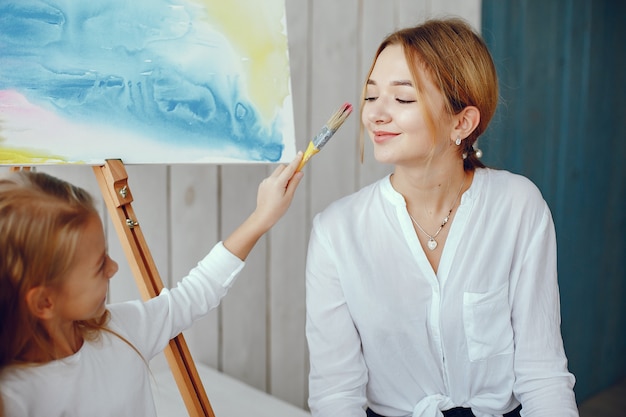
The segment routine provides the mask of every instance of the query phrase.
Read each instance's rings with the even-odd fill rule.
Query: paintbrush
[[[352,112],[352,105],[346,102],[335,112],[324,126],[314,138],[309,143],[296,172],[299,172],[313,155],[317,154],[329,140]]]

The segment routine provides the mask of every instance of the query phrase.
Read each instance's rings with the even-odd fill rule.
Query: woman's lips
[[[373,134],[373,139],[375,143],[382,143],[394,138],[399,134],[397,133],[385,131],[374,131]]]

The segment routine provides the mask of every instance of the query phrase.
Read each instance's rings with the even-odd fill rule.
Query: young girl
[[[160,295],[146,302],[137,301],[106,305],[108,283],[119,267],[108,255],[102,224],[91,197],[82,189],[45,174],[26,171],[13,172],[0,179],[0,324],[0,391],[6,417],[23,416],[156,416],[149,378],[148,361],[163,350],[170,340],[218,305],[243,267],[245,259],[260,237],[272,227],[287,210],[302,176],[296,169],[302,156],[300,152],[288,166],[281,165],[259,185],[256,210],[226,239],[216,244],[209,254],[173,289],[164,289]]]
[[[361,122],[373,144],[374,156],[378,162],[395,165],[392,174],[332,204],[314,219],[307,260],[307,333],[310,355],[310,407],[314,417],[411,416],[415,417],[474,416],[574,417],[578,415],[573,389],[574,377],[569,371],[561,337],[554,226],[549,209],[536,186],[524,177],[500,170],[484,168],[472,146],[491,120],[498,100],[497,77],[492,59],[482,39],[465,22],[456,19],[434,20],[392,34],[381,43],[365,83]]]

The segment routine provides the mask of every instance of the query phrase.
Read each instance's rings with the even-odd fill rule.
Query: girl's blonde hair
[[[30,350],[34,349],[44,355],[42,360],[52,360],[54,349],[47,334],[37,319],[31,314],[26,302],[26,294],[30,289],[40,286],[57,288],[61,285],[63,278],[72,265],[81,234],[90,218],[98,215],[92,197],[84,190],[47,174],[30,171],[15,171],[0,179],[0,341],[0,370],[8,365],[26,362],[24,355]],[[107,310],[100,318],[75,323],[85,339],[92,340],[97,337],[108,321],[109,314]]]
[[[460,152],[467,156],[464,160],[464,169],[469,171],[485,165],[476,157],[473,146],[477,139],[486,129],[496,109],[498,98],[498,84],[495,66],[484,40],[472,28],[468,23],[458,18],[429,20],[418,26],[399,30],[386,37],[378,48],[366,79],[370,77],[378,57],[388,45],[399,45],[403,47],[404,53],[419,95],[422,99],[426,99],[419,69],[423,69],[444,97],[445,111],[451,115],[459,114],[466,106],[475,106],[480,111],[480,122],[476,129],[462,142]],[[426,116],[433,131],[435,124],[432,107]],[[365,97],[365,85],[362,96]]]

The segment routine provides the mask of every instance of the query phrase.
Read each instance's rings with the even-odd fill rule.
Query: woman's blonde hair
[[[52,360],[54,350],[49,337],[37,319],[31,314],[26,302],[26,295],[29,290],[38,286],[57,288],[61,285],[64,276],[71,267],[81,234],[89,220],[98,214],[91,196],[84,190],[47,174],[30,171],[17,171],[0,178],[0,341],[0,369],[12,364],[25,362],[24,355],[32,349],[50,356],[47,360]],[[85,339],[95,339],[108,321],[108,310],[100,318],[75,323]]]
[[[475,106],[480,111],[480,121],[478,126],[462,143],[460,152],[465,155],[464,164],[465,171],[485,166],[476,156],[473,147],[477,139],[486,129],[496,109],[498,98],[498,84],[495,66],[484,40],[464,20],[457,18],[429,20],[420,25],[400,30],[388,35],[379,46],[367,76],[366,81],[370,77],[378,57],[388,45],[399,45],[403,47],[405,56],[419,95],[425,99],[423,81],[420,76],[420,69],[424,70],[431,80],[443,95],[445,109],[448,114],[455,115],[468,106]],[[433,110],[429,109],[426,116],[430,125],[434,130]],[[365,97],[365,85],[362,96]]]

